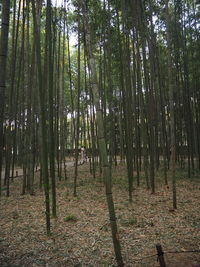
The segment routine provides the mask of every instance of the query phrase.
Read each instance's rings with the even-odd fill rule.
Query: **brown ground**
[[[37,188],[35,196],[26,195],[20,196],[21,178],[16,178],[11,186],[11,197],[5,198],[3,190],[3,196],[0,202],[0,266],[52,266],[95,266],[114,266],[115,264],[106,203],[104,193],[104,187],[100,181],[95,181],[88,173],[88,164],[80,166],[79,176],[78,197],[73,198],[73,179],[71,178],[66,182],[59,183],[57,191],[58,211],[58,221],[52,220],[52,236],[48,238],[45,233],[44,195]],[[165,254],[167,266],[174,267],[200,266],[200,253],[185,253],[189,250],[200,250],[200,179],[190,181],[185,179],[178,179],[177,185],[178,205],[178,211],[171,211],[171,189],[164,186],[158,181],[159,186],[155,195],[151,195],[144,185],[134,191],[132,204],[128,203],[127,183],[124,178],[125,166],[118,166],[114,172],[113,179],[114,185],[113,190],[122,248],[125,266],[144,266],[149,267],[158,266],[155,248],[155,243],[161,243],[164,251],[178,251],[184,253],[172,254]],[[73,168],[71,166],[68,175],[72,177]],[[67,221],[71,215],[73,220]]]

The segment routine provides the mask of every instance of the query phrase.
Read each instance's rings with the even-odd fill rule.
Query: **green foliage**
[[[191,226],[195,228],[199,228],[200,230],[200,217],[196,217],[198,218],[194,218],[192,222]]]
[[[127,226],[136,225],[137,223],[137,219],[133,216],[132,216],[127,219],[122,219],[121,222],[122,225]]]
[[[128,189],[127,181],[126,177],[115,177],[117,178],[113,179],[113,184],[117,185],[121,188],[126,189]]]
[[[68,214],[64,219],[64,222],[77,222],[78,219],[76,215],[72,214]]]
[[[2,187],[1,190],[2,191],[6,191],[6,187]]]

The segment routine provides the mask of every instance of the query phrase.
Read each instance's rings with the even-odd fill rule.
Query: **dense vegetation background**
[[[11,185],[15,177],[17,168],[22,176],[20,191],[22,195],[28,193],[32,196],[36,193],[38,185],[44,189],[45,200],[46,234],[51,235],[51,216],[57,217],[57,190],[60,183],[72,179],[74,197],[78,196],[77,189],[79,165],[85,163],[88,171],[93,178],[103,177],[116,259],[118,266],[123,265],[112,191],[112,184],[117,176],[111,173],[124,164],[123,175],[126,179],[127,198],[131,204],[133,200],[133,188],[144,183],[153,195],[164,185],[170,190],[172,197],[171,209],[176,210],[179,204],[177,200],[177,178],[186,177],[192,182],[194,177],[199,177],[200,163],[200,35],[199,29],[200,7],[198,1],[184,0],[136,0],[132,1],[116,0],[61,1],[60,6],[52,6],[51,1],[15,0],[10,1],[2,0],[0,16],[1,22],[0,51],[0,195],[9,197],[16,188]]]

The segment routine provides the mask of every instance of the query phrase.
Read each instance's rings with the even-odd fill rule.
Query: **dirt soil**
[[[0,267],[43,266],[55,267],[60,266],[95,266],[116,266],[110,230],[104,187],[99,178],[94,179],[88,171],[89,167],[87,163],[79,167],[79,173],[77,193],[78,197],[73,197],[73,167],[69,167],[67,181],[58,182],[57,189],[58,219],[52,219],[52,236],[46,237],[45,230],[44,193],[36,187],[34,196],[20,194],[22,183],[22,178],[15,178],[11,186],[11,196],[7,198],[4,190],[0,203]],[[133,195],[133,202],[129,204],[128,197],[126,171],[125,166],[120,165],[113,172],[113,192],[122,250],[125,266],[144,266],[148,267],[159,266],[156,253],[155,244],[160,243],[163,248],[167,267],[185,267],[200,266],[200,240],[200,177],[194,181],[180,177],[177,182],[177,193],[178,207],[177,211],[172,211],[172,202],[171,183],[168,187],[163,184],[161,176],[157,175],[157,185],[156,194],[152,195],[143,182],[139,188],[135,188]],[[177,253],[166,253],[168,252],[179,252]],[[193,250],[197,252],[187,252]]]

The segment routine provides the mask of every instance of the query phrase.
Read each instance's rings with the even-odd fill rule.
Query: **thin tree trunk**
[[[175,122],[174,105],[174,101],[173,76],[172,69],[173,71],[172,63],[172,59],[171,57],[172,53],[172,49],[170,31],[170,17],[168,3],[169,5],[169,0],[166,0],[166,5],[167,27],[167,34],[168,54],[168,77],[169,85],[168,83],[169,88],[169,92],[170,112],[170,123],[171,151],[171,161],[172,181],[173,201],[173,208],[175,209],[177,208],[176,191],[176,186],[175,167],[175,148],[176,150],[175,141]]]
[[[35,4],[34,0],[31,0],[32,4],[32,8],[34,27],[34,34],[36,46],[37,67],[38,71],[39,89],[40,108],[40,112],[41,118],[40,116],[41,124],[42,145],[41,149],[42,153],[42,171],[45,195],[46,220],[46,225],[47,235],[50,235],[50,207],[49,190],[49,186],[48,165],[48,154],[47,143],[46,122],[45,101],[43,89],[42,69],[41,68],[41,54],[40,39],[38,26],[36,16]]]
[[[10,0],[3,0],[2,3],[2,23],[1,27],[0,52],[0,69],[1,67],[0,76],[0,197],[1,195],[1,175],[3,159],[3,145],[4,147],[3,138],[3,132],[4,112],[4,100],[5,96],[6,80],[6,65],[7,61],[8,43],[9,24],[9,20],[10,16],[9,17],[10,9]]]
[[[53,72],[52,51],[52,30],[51,23],[52,17],[51,4],[51,0],[47,0],[46,19],[46,38],[48,50],[47,49],[48,56],[47,54],[48,59],[47,60],[48,64],[47,69],[48,67],[47,76],[47,81],[46,83],[49,94],[49,131],[49,152],[50,172],[51,179],[52,197],[52,213],[53,217],[56,217],[56,192],[55,171],[55,150],[54,139],[53,118]]]
[[[91,81],[93,96],[94,104],[96,108],[96,117],[98,130],[98,134],[99,146],[102,162],[104,179],[106,190],[106,194],[107,202],[109,213],[112,232],[112,235],[115,253],[116,259],[118,266],[124,266],[122,257],[118,231],[117,228],[116,218],[114,205],[112,193],[112,177],[109,166],[107,155],[103,120],[102,111],[100,108],[100,104],[99,89],[97,80],[97,76],[96,65],[92,49],[91,34],[89,26],[88,16],[86,6],[86,2],[83,0],[82,4],[84,24],[86,43],[87,54],[89,63],[89,69],[91,73]]]
[[[80,115],[80,85],[81,87],[80,80],[80,5],[78,1],[78,57],[77,59],[78,63],[77,76],[78,74],[77,90],[77,105],[76,120],[76,124],[75,143],[75,164],[74,183],[74,196],[78,195],[77,194],[77,184],[78,170],[78,166],[79,148],[79,139]]]

